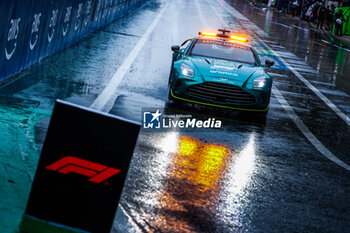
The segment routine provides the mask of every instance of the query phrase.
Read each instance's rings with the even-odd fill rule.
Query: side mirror
[[[275,62],[274,61],[274,60],[267,59],[265,62],[265,67],[269,67],[273,66]]]
[[[175,52],[178,52],[180,50],[180,46],[176,45],[175,45],[171,47],[171,50]]]

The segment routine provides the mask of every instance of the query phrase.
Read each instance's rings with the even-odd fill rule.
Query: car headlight
[[[260,88],[264,87],[267,81],[266,77],[265,76],[261,76],[253,80],[253,87],[258,88]]]
[[[182,63],[182,65],[180,67],[182,74],[188,77],[189,77],[193,78],[194,76],[194,71],[191,67],[184,63]]]

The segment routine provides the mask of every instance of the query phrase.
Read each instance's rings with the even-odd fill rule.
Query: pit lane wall
[[[72,44],[72,43],[117,19],[140,6],[145,0],[0,0],[0,81],[12,75],[37,62],[41,59],[54,53]]]

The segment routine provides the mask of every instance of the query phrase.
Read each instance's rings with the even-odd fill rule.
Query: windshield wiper
[[[211,64],[209,60],[205,58],[205,61],[210,65]]]

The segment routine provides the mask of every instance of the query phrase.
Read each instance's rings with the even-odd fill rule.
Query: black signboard
[[[104,233],[110,232],[116,210],[140,128],[138,124],[127,120],[57,100],[55,105],[34,181],[25,213],[25,218],[37,219],[41,221],[50,222],[89,232]],[[23,220],[21,228],[27,230]]]

